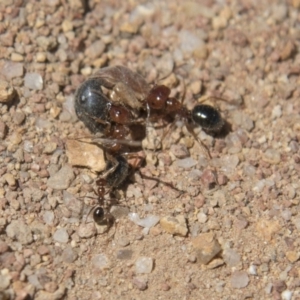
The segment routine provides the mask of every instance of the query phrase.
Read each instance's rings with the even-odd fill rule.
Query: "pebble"
[[[128,249],[122,249],[118,250],[116,255],[117,259],[124,260],[128,260],[132,259],[133,253],[133,251]]]
[[[280,154],[277,150],[269,148],[269,149],[266,150],[263,155],[262,158],[265,162],[275,165],[279,163],[280,163],[281,159],[281,155]]]
[[[231,286],[234,288],[238,289],[243,288],[247,286],[249,282],[249,278],[247,273],[244,271],[235,271],[231,276]]]
[[[146,278],[139,276],[135,277],[132,280],[133,285],[139,290],[142,291],[146,290],[148,287],[148,280]]]
[[[54,215],[53,211],[45,211],[43,215],[43,219],[46,224],[51,226],[52,225],[53,225],[55,215],[54,217]]]
[[[24,86],[30,89],[35,90],[42,90],[43,88],[43,79],[41,75],[37,73],[26,73],[24,80]]]
[[[26,225],[23,221],[19,220],[13,220],[6,228],[6,232],[9,237],[13,239],[15,239],[23,245],[30,244],[33,240],[33,239],[30,227]]]
[[[105,43],[101,40],[97,40],[88,47],[87,48],[85,51],[85,56],[92,60],[100,57],[103,53],[105,49]]]
[[[129,245],[130,243],[129,239],[127,237],[123,236],[119,238],[118,241],[118,245],[122,247],[125,247]]]
[[[222,251],[221,247],[219,243],[215,238],[214,234],[212,233],[203,233],[201,234],[200,234],[196,237],[192,239],[192,245],[196,255],[198,263],[206,265],[207,264]]]
[[[6,136],[8,129],[8,128],[5,123],[0,120],[0,140],[3,140]]]
[[[234,267],[238,265],[241,261],[241,257],[240,256],[235,250],[228,248],[223,251],[223,255],[222,255],[225,262],[229,267]]]
[[[7,173],[2,176],[2,177],[7,184],[12,187],[15,186],[16,186],[16,180],[12,174],[11,173]]]
[[[58,229],[57,229],[53,235],[53,238],[56,242],[61,243],[67,243],[69,239],[69,235],[66,229],[64,228],[60,228]]]
[[[282,292],[281,295],[282,300],[291,300],[292,298],[293,292],[289,290],[286,290]]]
[[[5,275],[0,274],[0,291],[3,291],[9,287],[11,278],[9,277],[11,276]]]
[[[206,214],[202,212],[200,212],[197,214],[197,218],[198,222],[203,224],[206,223],[206,222],[208,218]]]
[[[92,258],[91,263],[94,269],[98,269],[102,270],[107,269],[110,267],[110,262],[106,255],[102,254],[97,254]]]
[[[37,300],[59,300],[64,298],[66,291],[66,287],[65,289],[64,285],[62,285],[53,293],[47,291],[41,290],[38,292],[37,293],[34,298]]]
[[[189,169],[197,165],[197,161],[193,159],[190,157],[182,159],[176,161],[176,166],[184,169]]]
[[[7,103],[11,101],[14,98],[15,94],[15,90],[13,86],[8,82],[3,80],[0,80],[0,103]]]
[[[185,217],[180,215],[175,217],[171,216],[166,216],[161,218],[160,220],[160,224],[163,229],[167,232],[173,235],[177,235],[185,237],[187,235],[188,231],[188,230]]]
[[[26,117],[25,113],[23,111],[19,111],[15,113],[14,112],[13,118],[13,122],[17,125],[21,125],[24,121]]]
[[[170,150],[175,157],[181,159],[189,157],[189,151],[185,145],[181,144],[175,144],[171,146]]]
[[[57,143],[55,142],[48,142],[46,143],[45,143],[43,151],[44,154],[51,154],[55,151],[57,147]]]
[[[94,144],[86,142],[81,142],[77,140],[70,140],[72,139],[66,141],[66,156],[67,154],[69,164],[75,166],[80,166],[88,168],[95,172],[99,172],[104,171],[106,167],[106,163],[104,157],[103,151],[101,148]]]
[[[12,62],[10,61],[6,61],[3,65],[3,66],[0,71],[6,78],[8,80],[10,80],[17,77],[22,77],[24,73],[24,67],[23,63]]]
[[[78,231],[78,233],[79,237],[84,238],[89,238],[95,235],[97,231],[97,229],[94,224],[95,223],[91,222],[89,223],[83,223],[79,226]],[[105,225],[104,231],[106,231],[106,227]]]
[[[148,257],[140,257],[136,260],[135,265],[135,270],[137,274],[146,274],[151,273],[153,268],[154,262],[152,258]]]
[[[292,263],[293,263],[299,260],[300,254],[298,252],[294,251],[287,251],[285,255],[286,255],[287,259]]]
[[[272,111],[272,119],[280,118],[282,115],[282,110],[281,105],[278,105],[274,106],[274,107]]]
[[[48,187],[49,187],[56,190],[65,190],[69,187],[71,183],[74,179],[75,178],[74,173],[72,169],[69,165],[65,165],[56,173],[49,178],[47,182]]]
[[[257,274],[257,270],[256,265],[251,264],[249,267],[249,274],[252,275],[256,276]]]
[[[71,246],[67,246],[63,251],[61,256],[63,261],[66,263],[72,263],[78,258],[78,254],[76,252]]]
[[[136,213],[129,213],[128,215],[129,219],[137,225],[138,225],[145,228],[150,228],[154,226],[159,222],[159,218],[158,216],[150,215],[144,218],[145,219],[140,219],[139,215]]]
[[[44,36],[38,36],[36,39],[36,43],[45,51],[50,51],[57,47],[57,41],[55,37],[53,36],[48,37]]]
[[[278,233],[281,228],[280,223],[276,220],[269,220],[261,219],[257,222],[256,226],[256,230],[260,237],[265,240],[267,241],[271,241],[273,237],[276,233]]]

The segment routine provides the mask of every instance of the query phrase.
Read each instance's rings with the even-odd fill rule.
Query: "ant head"
[[[106,96],[102,93],[101,85],[96,78],[90,78],[81,84],[77,90],[75,94],[75,110],[78,117],[88,127],[90,131],[94,133],[98,131],[104,131],[104,124],[106,120],[109,103],[110,103]],[[97,119],[104,121],[102,122],[97,122]]]
[[[224,124],[224,120],[223,120],[219,110],[209,105],[201,104],[199,104],[194,107],[191,112],[191,117],[194,123],[202,127],[205,131],[212,132],[219,132],[222,128]]]

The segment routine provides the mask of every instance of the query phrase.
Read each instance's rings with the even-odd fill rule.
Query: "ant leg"
[[[196,135],[193,129],[190,125],[186,124],[186,126],[187,130],[191,133],[200,146],[203,152],[208,160],[212,159],[211,155],[208,148],[207,147],[201,140],[200,141],[197,135]]]

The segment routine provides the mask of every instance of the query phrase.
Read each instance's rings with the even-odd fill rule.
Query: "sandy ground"
[[[145,299],[300,299],[300,250],[299,180],[300,162],[299,42],[300,36],[300,0],[278,1],[133,1],[98,1],[62,0],[22,1],[2,0],[0,6],[0,235],[0,299]],[[192,109],[201,96],[215,96],[227,100],[211,103],[220,109],[228,128],[224,136],[212,137],[199,128],[194,131],[213,157],[208,159],[200,146],[186,129],[183,121],[163,139],[162,150],[146,150],[147,164],[130,176],[124,187],[117,190],[118,202],[113,208],[117,217],[111,228],[96,225],[88,213],[95,203],[95,179],[99,176],[87,168],[74,166],[66,152],[66,144],[75,137],[90,135],[82,122],[78,121],[74,112],[74,92],[81,82],[99,68],[120,64],[142,75],[150,85],[164,80],[177,98],[183,97],[183,77],[186,91],[183,103]],[[157,128],[158,137],[163,133]]]

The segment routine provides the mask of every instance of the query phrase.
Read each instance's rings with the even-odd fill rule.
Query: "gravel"
[[[296,299],[299,295],[299,233],[300,227],[299,204],[300,138],[299,37],[297,25],[300,1],[235,1],[161,2],[81,1],[41,0],[38,5],[33,1],[8,1],[1,1],[0,24],[0,266],[0,294],[8,299],[94,299],[137,298],[184,299],[210,298],[217,293],[219,299],[253,298],[258,299]],[[171,95],[180,100],[191,110],[199,102],[217,107],[227,123],[220,134],[212,135],[199,128],[193,128],[199,142],[190,134],[184,119],[178,118],[170,130],[165,125],[168,120],[158,120],[148,128],[148,139],[143,141],[146,163],[142,162],[140,168],[132,170],[123,186],[105,195],[104,201],[98,197],[96,181],[107,165],[100,144],[87,142],[91,135],[77,118],[74,109],[74,92],[81,82],[101,67],[123,65],[142,75],[150,85],[165,84],[172,89]],[[90,210],[97,205],[105,206],[105,212],[114,219],[113,224],[95,225]]]

